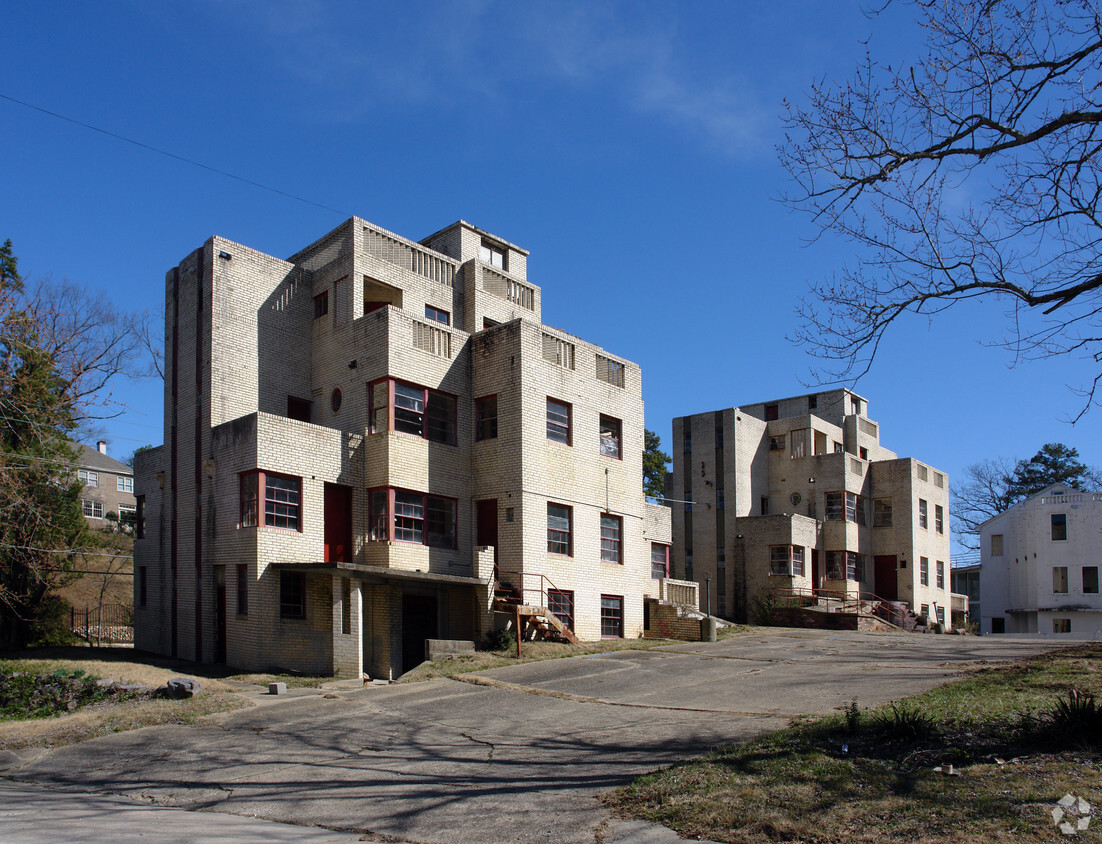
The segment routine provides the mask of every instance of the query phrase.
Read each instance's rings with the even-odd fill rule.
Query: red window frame
[[[372,434],[387,431],[394,431],[421,437],[430,441],[455,446],[457,442],[458,400],[455,395],[394,378],[376,379],[368,384],[370,430]]]
[[[623,521],[621,517],[606,513],[601,513],[600,520],[601,550],[600,555],[602,561],[623,565]]]
[[[655,577],[655,566],[661,566],[663,573],[660,578],[669,578],[669,545],[663,543],[651,542],[651,575],[652,579],[661,579]],[[656,559],[656,551],[660,551],[661,555],[661,559]]]
[[[575,622],[574,609],[574,590],[547,589],[547,609],[554,615],[569,629],[573,631]]]
[[[497,438],[498,434],[498,394],[476,398],[475,405],[475,417],[476,423],[475,437],[476,441]]]
[[[558,556],[573,557],[572,540],[573,536],[572,525],[573,507],[549,501],[547,505],[548,511],[548,553]],[[552,526],[552,507],[563,512],[554,514],[554,518],[561,519],[565,518],[565,528],[561,527],[562,522],[557,522],[555,527]],[[565,547],[565,551],[559,549]]]
[[[439,323],[450,327],[450,312],[435,307],[430,305],[426,304],[425,309],[425,318],[431,321]]]
[[[434,547],[454,549],[458,547],[458,501],[454,498],[395,487],[379,487],[369,490],[369,531],[368,540],[374,542],[401,542]]]
[[[601,455],[617,459],[622,459],[623,448],[622,429],[622,420],[602,414],[599,417],[599,425],[600,451]],[[611,433],[606,437],[606,430]]]
[[[623,596],[601,594],[601,638],[624,638]]]
[[[547,439],[556,442],[569,446],[572,446],[572,404],[548,396],[546,400],[546,415]]]
[[[239,474],[239,526],[244,527],[265,527],[302,532],[302,478],[258,469]],[[293,482],[294,486],[284,485],[284,481]]]

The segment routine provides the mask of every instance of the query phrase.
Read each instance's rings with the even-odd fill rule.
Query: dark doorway
[[[412,595],[403,595],[402,602],[402,673],[408,672],[425,661],[425,639],[437,638],[437,601],[435,597]]]
[[[226,598],[225,565],[214,566],[214,571],[216,587],[216,629],[214,662],[219,663],[226,663]]]
[[[498,562],[498,503],[496,498],[476,501],[476,545],[481,546],[493,546],[495,569]]]
[[[813,548],[811,551],[811,583],[813,589],[819,589],[821,585],[819,565],[819,554],[818,550]]]
[[[896,555],[876,555],[874,559],[874,586],[876,595],[884,599],[893,601],[898,599],[898,581],[896,567]]]
[[[324,487],[324,562],[352,562],[352,488],[336,484],[326,483]]]

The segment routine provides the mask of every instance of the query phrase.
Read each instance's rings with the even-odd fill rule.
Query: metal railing
[[[870,614],[901,628],[906,628],[906,611],[896,603],[869,592],[848,593],[843,591],[802,587],[778,587],[773,590],[774,597],[781,602],[790,602],[790,606],[806,607],[813,604],[822,606],[830,611],[842,613],[849,612]]]
[[[87,607],[82,609],[70,608],[70,631],[76,636],[90,643],[134,643],[133,610],[129,606],[117,604],[109,604],[95,607]]]

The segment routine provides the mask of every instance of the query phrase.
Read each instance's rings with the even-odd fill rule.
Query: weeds
[[[1097,746],[1102,745],[1102,706],[1099,706],[1093,694],[1070,689],[1066,695],[1058,698],[1055,707],[1048,712],[1046,719],[1053,732],[1063,739]]]
[[[861,715],[857,700],[855,697],[847,706],[845,710],[845,720],[847,733],[853,735],[857,733],[860,726]]]
[[[892,703],[877,715],[876,722],[879,727],[890,733],[892,737],[907,741],[927,741],[936,734],[936,727],[932,718],[918,708],[901,704]]]

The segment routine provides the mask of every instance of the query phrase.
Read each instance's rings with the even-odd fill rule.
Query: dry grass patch
[[[1053,715],[1061,696],[1067,701],[1070,687],[1102,698],[1102,645],[1089,645],[1062,650],[1000,669],[985,669],[896,705],[813,720],[642,778],[605,799],[616,814],[659,822],[690,838],[696,836],[729,842],[806,841],[845,844],[891,840],[928,840],[964,842],[1068,840],[1055,829],[1051,814],[1057,800],[1069,792],[1102,807],[1102,747],[1087,720],[1072,730],[1061,729]],[[950,763],[956,775],[946,775]]]

